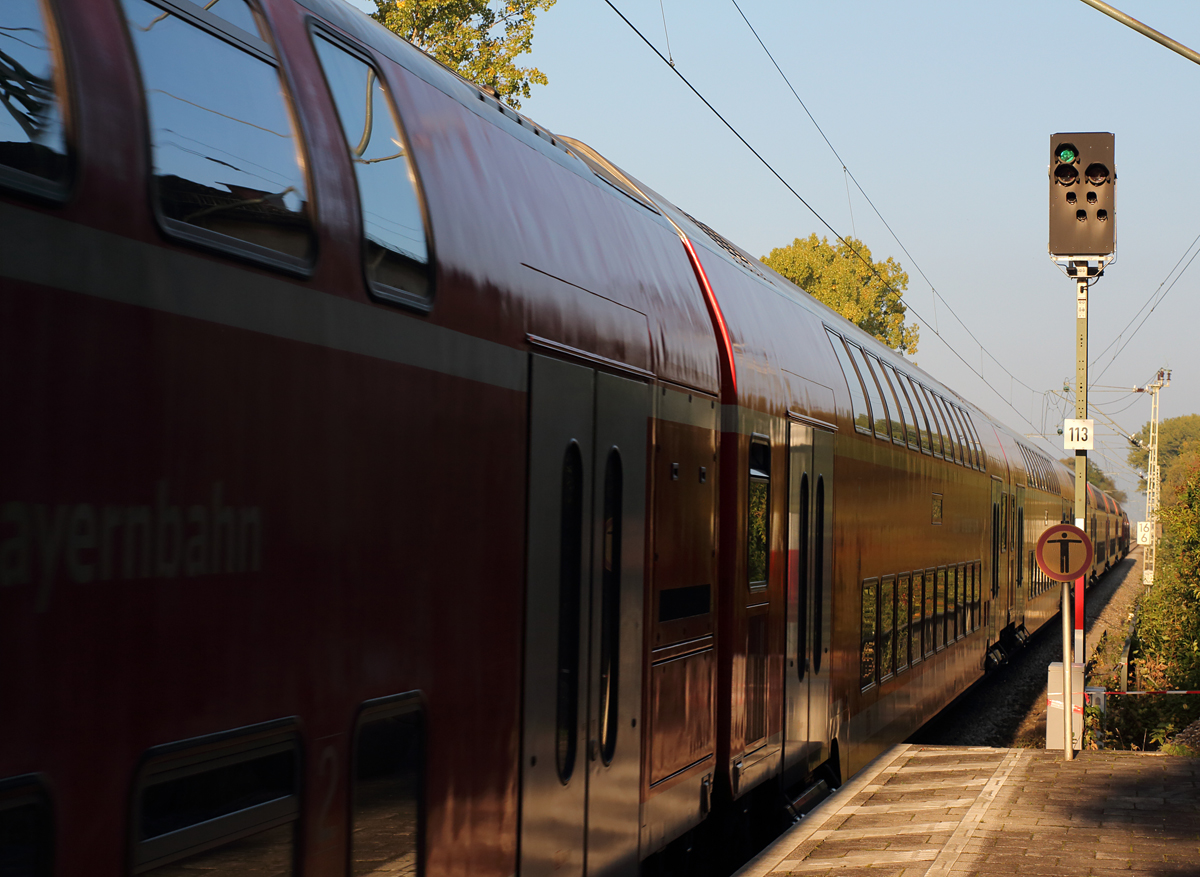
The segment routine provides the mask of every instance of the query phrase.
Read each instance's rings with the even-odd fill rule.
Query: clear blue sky
[[[1090,350],[1094,361],[1157,289],[1200,231],[1199,67],[1076,0],[925,0],[903,3],[886,0],[737,0],[840,156],[911,255],[906,255],[851,182],[817,131],[729,0],[622,0],[612,1],[665,55],[667,39],[677,67],[839,234],[861,237],[876,258],[896,257],[909,273],[910,316],[922,327],[916,362],[1022,434],[1049,433],[1041,448],[1064,457],[1056,427],[1073,406],[1042,391],[1061,391],[1064,376],[1074,378],[1074,286],[1046,256],[1049,140],[1058,131],[1110,131],[1116,134],[1118,260],[1091,292]],[[813,232],[829,234],[819,220],[784,188],[602,0],[561,0],[538,18],[532,54],[523,59],[549,75],[521,110],[555,133],[576,136],[757,256]],[[1092,368],[1092,405],[1132,433],[1149,419],[1149,398],[1106,389],[1144,384],[1161,365],[1174,369],[1173,384],[1161,396],[1162,417],[1199,412],[1200,261],[1196,260],[1111,365],[1118,342]],[[1192,0],[1117,0],[1113,5],[1200,51],[1200,7]],[[1094,459],[1130,493],[1134,520],[1145,510],[1116,431],[1096,414],[1100,443]]]

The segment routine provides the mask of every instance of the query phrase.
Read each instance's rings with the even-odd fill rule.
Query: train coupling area
[[[1137,752],[1089,751],[1069,762],[1046,750],[902,745],[884,752],[739,871],[734,877],[775,877],[779,875],[831,875],[869,873],[931,877],[978,875],[1051,874],[1069,877],[1123,873],[1196,874],[1200,833],[1200,759],[1175,758]]]

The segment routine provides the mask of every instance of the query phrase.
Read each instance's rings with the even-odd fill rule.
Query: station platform
[[[734,876],[743,877],[790,875],[941,877],[948,875],[1054,875],[1058,877],[1106,877],[1110,875],[1200,875],[1200,760],[1132,752],[1083,752],[1067,763],[1057,751],[904,745],[888,750],[830,796]]]

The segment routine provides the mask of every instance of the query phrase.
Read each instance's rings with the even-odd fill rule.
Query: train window
[[[924,592],[925,600],[923,637],[924,641],[924,651],[926,656],[932,655],[936,649],[934,630],[936,623],[936,601],[935,597],[937,572],[933,569],[927,569],[925,575]]]
[[[769,604],[765,604],[751,611],[747,621],[747,647],[744,683],[745,701],[745,731],[744,742],[748,747],[765,740],[766,735],[768,643],[767,638],[767,624],[769,616]]]
[[[751,441],[749,455],[748,518],[747,524],[748,576],[749,587],[753,590],[766,588],[768,583],[769,541],[770,445],[756,439]]]
[[[623,468],[619,450],[615,446],[609,452],[605,471],[603,509],[604,519],[601,588],[600,652],[600,753],[605,765],[610,764],[614,755],[618,731],[619,657],[621,610],[620,604],[622,564],[623,502]]]
[[[947,400],[942,399],[953,428],[958,435],[963,457],[964,465],[974,468],[974,452],[968,434],[962,423],[961,415],[957,406]]]
[[[946,402],[940,395],[933,393],[934,406],[938,413],[939,419],[943,427],[943,433],[945,438],[946,458],[963,465],[964,461],[962,442],[957,428],[947,413]]]
[[[1004,554],[1007,550],[1008,522],[1008,500],[1007,495],[1002,494],[1000,500],[1000,525],[999,534],[1000,552]]]
[[[966,439],[972,451],[974,468],[982,470],[984,467],[982,448],[975,434],[973,425],[969,415],[965,409],[958,407],[957,411],[959,418],[962,423]]]
[[[889,413],[889,422],[891,435],[895,443],[904,445],[906,429],[900,405],[881,361],[872,355],[868,355],[869,366],[873,372],[878,382]]]
[[[799,492],[798,526],[797,587],[797,640],[795,657],[798,677],[802,681],[806,673],[807,635],[808,620],[807,614],[809,583],[809,554],[811,519],[810,514],[809,476],[806,471],[801,477]]]
[[[903,574],[897,579],[896,596],[896,609],[895,613],[896,625],[895,645],[896,653],[896,671],[900,672],[907,668],[910,662],[909,649],[909,622],[911,614],[911,575]]]
[[[4,7],[4,27],[0,29],[0,87],[6,112],[0,113],[0,183],[34,194],[57,198],[64,196],[69,170],[67,141],[63,115],[64,93],[63,68],[51,9],[37,0],[6,0]]]
[[[905,422],[907,442],[912,449],[917,450],[921,449],[921,442],[919,430],[920,415],[917,414],[898,373],[892,366],[888,365],[886,369],[887,376],[892,385],[893,393],[897,396]]]
[[[140,67],[149,122],[158,215],[164,231],[193,243],[227,250],[295,272],[307,271],[313,236],[301,144],[290,114],[285,88],[266,41],[221,17],[185,0],[159,0],[160,6],[141,0],[122,0]],[[229,17],[237,5],[221,4]]]
[[[844,373],[851,399],[853,419],[857,431],[870,433],[871,415],[862,379],[851,361],[843,339],[827,329],[827,334]]]
[[[936,647],[939,650],[945,646],[947,572],[944,566],[937,569],[936,588],[936,602],[934,620]]]
[[[886,679],[893,675],[895,664],[896,643],[895,639],[896,617],[896,607],[895,576],[887,576],[882,579],[880,586],[880,613],[879,618],[880,640],[880,649],[879,662],[881,679]]]
[[[983,566],[982,561],[976,560],[971,566],[971,583],[974,590],[973,604],[974,608],[971,614],[974,623],[971,630],[979,630],[979,626],[983,624],[983,620],[980,616],[979,606],[983,599]]]
[[[923,651],[922,646],[924,598],[924,589],[925,577],[922,571],[913,572],[912,582],[909,632],[910,642],[910,663],[914,665],[922,660]]]
[[[420,695],[414,692],[367,701],[360,712],[354,737],[350,839],[353,876],[386,873],[420,875],[424,872],[421,844],[424,816],[425,729]]]
[[[967,633],[969,586],[967,576],[967,569],[965,564],[959,564],[957,569],[956,586],[956,634],[958,638],[964,637]]]
[[[933,447],[928,420],[917,386],[907,374],[900,373],[901,383],[910,400],[910,406],[914,411],[919,432],[921,448],[924,453],[932,453]]]
[[[556,765],[560,781],[565,785],[572,776],[577,754],[578,736],[578,714],[583,543],[584,478],[582,457],[578,443],[572,440],[565,453],[562,467],[560,531],[559,617],[557,659],[556,724]]]
[[[964,433],[964,439],[967,443],[972,461],[972,466],[977,469],[983,470],[982,449],[975,436],[969,416],[965,409],[960,406],[956,406],[956,412]]]
[[[52,803],[42,778],[37,773],[0,780],[0,874],[13,877],[49,877],[53,872],[54,830],[54,817]]]
[[[945,641],[948,646],[954,642],[959,632],[957,624],[958,618],[957,613],[958,605],[957,601],[958,595],[958,570],[952,566],[947,569],[947,581],[946,610],[944,618],[945,626]]]
[[[374,292],[383,298],[418,304],[426,304],[430,293],[425,221],[417,191],[417,181],[409,150],[393,100],[375,68],[318,33],[313,40],[340,118],[357,180],[364,236],[364,257],[367,278]]]
[[[865,689],[874,684],[878,670],[877,662],[878,610],[878,579],[871,578],[862,583],[860,673],[860,687]]]
[[[257,26],[252,12],[247,4],[246,0],[202,0],[203,8],[252,35],[258,34]]]
[[[175,877],[202,871],[257,873],[288,875],[295,873],[296,829],[299,812],[301,754],[296,720],[282,720],[149,749],[136,780],[131,827],[133,873]]]
[[[933,454],[937,456],[944,456],[942,429],[931,401],[932,394],[925,386],[913,381],[914,385],[919,389],[919,397],[926,415],[930,432],[931,449]]]
[[[812,649],[814,673],[820,673],[823,653],[823,598],[825,579],[824,551],[825,545],[825,491],[823,474],[817,477],[815,496],[814,524],[813,599],[813,619],[812,624],[813,638]]]
[[[847,342],[847,348],[862,377],[870,402],[873,419],[873,431],[876,436],[885,439],[889,439],[890,435],[888,431],[888,412],[875,377],[871,371],[863,351],[856,346]]]

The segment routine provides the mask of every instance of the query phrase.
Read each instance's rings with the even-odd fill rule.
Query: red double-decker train
[[[337,0],[4,0],[0,23],[0,625],[0,873],[11,875],[245,874],[620,875],[750,807],[846,777],[930,718],[1057,609],[1057,590],[1038,575],[1031,551],[1044,526],[1072,513],[1073,484],[1065,470],[936,379],[889,350],[581,143],[553,135]],[[1110,497],[1089,492],[1098,569],[1128,549],[1128,519]]]

